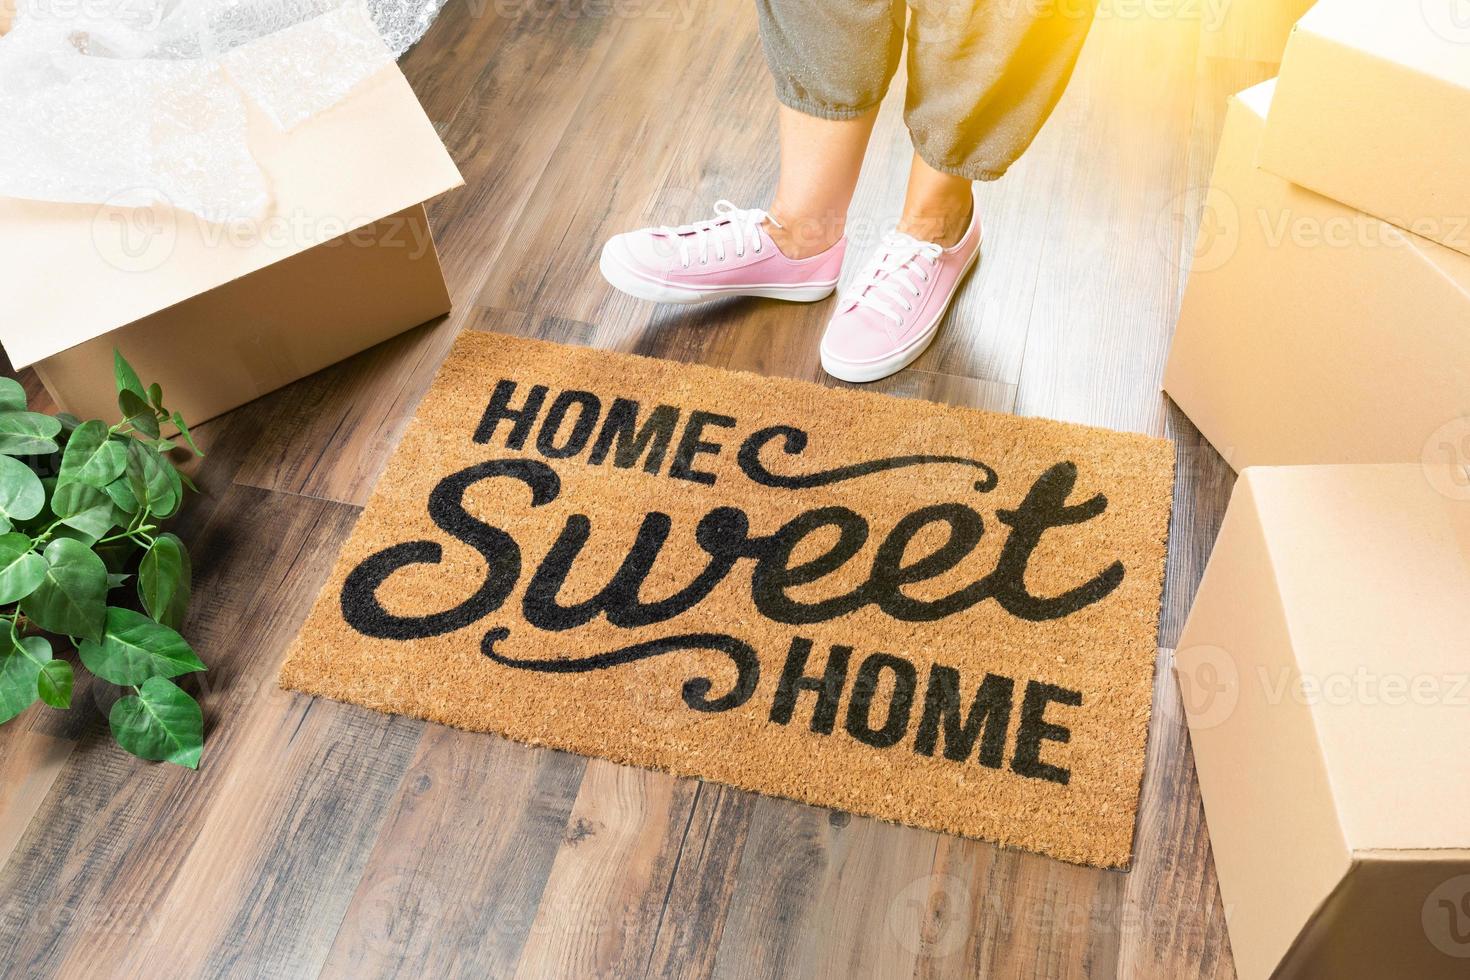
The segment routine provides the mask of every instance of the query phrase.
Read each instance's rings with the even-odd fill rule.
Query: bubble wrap
[[[444,0],[223,0],[22,0],[12,32],[0,39],[0,195],[37,200],[129,206],[169,205],[218,223],[259,219],[268,212],[271,190],[248,148],[246,100],[255,105],[277,128],[290,129],[343,99],[355,86],[408,49],[428,29]]]

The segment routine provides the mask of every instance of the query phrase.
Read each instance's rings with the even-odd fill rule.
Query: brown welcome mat
[[[281,672],[283,686],[389,711],[947,832],[979,837],[1101,867],[1128,863],[1144,757],[1174,458],[1165,440],[488,334],[460,336],[354,530]]]

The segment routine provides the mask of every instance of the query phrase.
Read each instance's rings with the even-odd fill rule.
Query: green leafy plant
[[[0,724],[13,719],[38,699],[55,708],[69,708],[74,680],[72,664],[54,654],[53,642],[68,640],[82,665],[96,677],[129,691],[114,703],[108,720],[117,743],[136,756],[197,768],[203,745],[201,707],[172,679],[206,668],[180,633],[191,592],[191,561],[181,539],[158,526],[179,509],[186,488],[196,489],[168,458],[179,443],[162,435],[163,425],[172,424],[190,450],[201,456],[181,415],[166,408],[159,385],[144,386],[127,360],[115,352],[114,371],[122,420],[116,424],[29,412],[23,388],[13,379],[0,378],[0,631]]]

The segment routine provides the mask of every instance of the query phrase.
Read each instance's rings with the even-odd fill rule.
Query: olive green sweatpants
[[[905,120],[918,155],[937,170],[980,181],[999,178],[1030,144],[1063,92],[1093,18],[1092,0],[868,0],[757,0],[763,47],[780,102],[798,111],[827,119],[855,118],[880,103],[898,66],[906,35],[908,48]]]

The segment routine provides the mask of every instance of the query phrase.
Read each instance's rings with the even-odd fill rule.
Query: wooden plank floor
[[[493,330],[823,381],[815,351],[829,304],[797,307],[762,301],[657,309],[611,292],[595,272],[599,242],[615,230],[700,216],[718,196],[757,205],[773,188],[774,110],[748,1],[631,4],[501,4],[454,0],[402,65],[468,181],[431,208],[456,312],[201,427],[209,455],[195,474],[204,491],[178,520],[199,577],[187,632],[212,670],[198,682],[209,734],[200,772],[140,763],[110,744],[104,715],[117,693],[101,682],[79,687],[72,711],[32,710],[0,731],[0,969],[8,976],[939,977],[1233,977],[1231,959],[1170,656],[1228,497],[1233,474],[1157,390],[1227,94],[1274,74],[1285,32],[1304,0],[1151,3],[1107,0],[1056,117],[1010,175],[982,191],[988,255],[958,299],[941,338],[913,368],[874,387],[895,394],[1167,435],[1177,441],[1179,466],[1148,764],[1132,872],[1109,872],[280,692],[273,679],[286,647],[455,332]],[[884,106],[855,206],[855,246],[865,249],[896,212],[909,154],[898,83]]]

